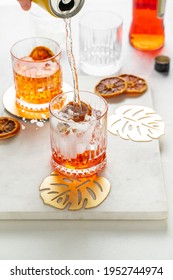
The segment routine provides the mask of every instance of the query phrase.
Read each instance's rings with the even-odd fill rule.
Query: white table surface
[[[161,158],[167,196],[168,200],[169,212],[167,221],[57,221],[0,221],[0,259],[173,259],[173,179],[172,175],[173,165],[173,150],[172,146],[173,128],[173,100],[172,63],[170,70],[169,75],[165,75],[158,73],[154,70],[154,57],[157,53],[153,54],[140,52],[132,48],[128,42],[128,30],[131,19],[131,1],[127,0],[107,0],[103,1],[95,0],[87,0],[81,14],[94,6],[97,8],[97,3],[102,8],[109,6],[115,11],[122,15],[124,21],[123,44],[123,73],[131,73],[146,76],[151,88],[152,92],[154,108],[157,113],[161,115],[166,125],[166,131],[165,136],[160,139]],[[1,0],[0,7],[0,36],[1,40],[0,63],[0,94],[2,98],[4,92],[12,83],[11,61],[9,51],[11,45],[19,39],[33,35],[35,31],[31,27],[30,14],[21,10],[16,0]],[[173,38],[172,34],[173,26],[172,16],[173,10],[173,0],[167,0],[167,4],[165,18],[165,24],[166,36],[165,47],[159,52],[168,55],[173,59]],[[71,84],[71,77],[69,69],[66,65],[66,59],[64,56],[64,66],[63,72],[65,81]],[[79,15],[73,19],[73,25],[74,39],[78,34],[77,24]],[[0,115],[6,115],[1,102],[0,105]],[[77,38],[74,43],[75,47],[75,53],[77,58]],[[3,152],[3,146],[0,144],[0,156]],[[0,161],[1,168],[4,163]]]

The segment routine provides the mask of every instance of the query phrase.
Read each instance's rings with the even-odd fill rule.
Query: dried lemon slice
[[[95,93],[97,93],[104,97],[111,97],[122,94],[126,90],[127,86],[127,82],[123,78],[114,76],[116,77],[105,78],[99,81],[99,82],[95,87]]]
[[[16,119],[9,117],[0,117],[0,139],[3,139],[15,136],[20,129],[20,124]]]
[[[120,77],[124,79],[127,83],[127,87],[125,91],[125,93],[134,94],[140,94],[144,93],[147,89],[148,88],[147,83],[143,78],[133,75],[129,74],[128,74],[123,74],[118,77]]]
[[[54,56],[54,53],[48,48],[44,46],[38,46],[36,47],[32,50],[32,51],[29,56],[34,60],[36,61],[37,60],[44,60],[50,58]]]

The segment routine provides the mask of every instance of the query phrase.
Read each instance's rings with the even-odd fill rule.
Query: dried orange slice
[[[133,75],[129,74],[128,74],[123,74],[118,77],[120,77],[124,79],[127,83],[127,87],[125,93],[134,94],[140,94],[144,93],[147,89],[148,88],[147,83],[143,78]]]
[[[123,78],[114,76],[116,77],[103,78],[105,79],[100,80],[98,84],[94,87],[95,93],[101,94],[100,95],[107,98],[122,94],[126,90],[127,86],[127,82]]]
[[[9,117],[0,117],[0,139],[3,139],[15,136],[20,129],[20,124],[16,119]]]
[[[34,60],[36,61],[39,60],[44,60],[50,58],[54,56],[54,53],[48,48],[44,46],[38,46],[36,47],[35,47],[32,51],[29,56]]]

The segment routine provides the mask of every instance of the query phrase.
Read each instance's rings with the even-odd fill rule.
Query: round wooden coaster
[[[6,110],[13,115],[21,118],[30,119],[39,119],[37,120],[45,119],[49,119],[49,112],[33,112],[25,111],[24,109],[20,109],[20,108],[16,106],[15,99],[15,90],[14,85],[10,87],[9,87],[4,94],[3,97],[2,102],[3,100],[3,104]],[[72,88],[69,84],[65,83],[63,83],[63,92],[66,92],[72,90]]]
[[[44,203],[59,209],[64,210],[62,209],[73,210],[79,210],[83,208],[86,209],[97,207],[99,205],[105,200],[109,193],[111,188],[109,181],[106,178],[95,175],[91,177],[85,178],[74,178],[66,177],[63,175],[53,172],[51,175],[45,178],[40,187],[40,193],[42,200],[43,198]]]

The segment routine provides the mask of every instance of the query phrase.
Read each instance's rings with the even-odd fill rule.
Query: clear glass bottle
[[[165,38],[164,25],[164,15],[166,0],[133,0],[133,8],[132,21],[129,34],[129,39],[132,46],[137,49],[144,51],[149,51],[156,50],[160,48],[164,45]]]

